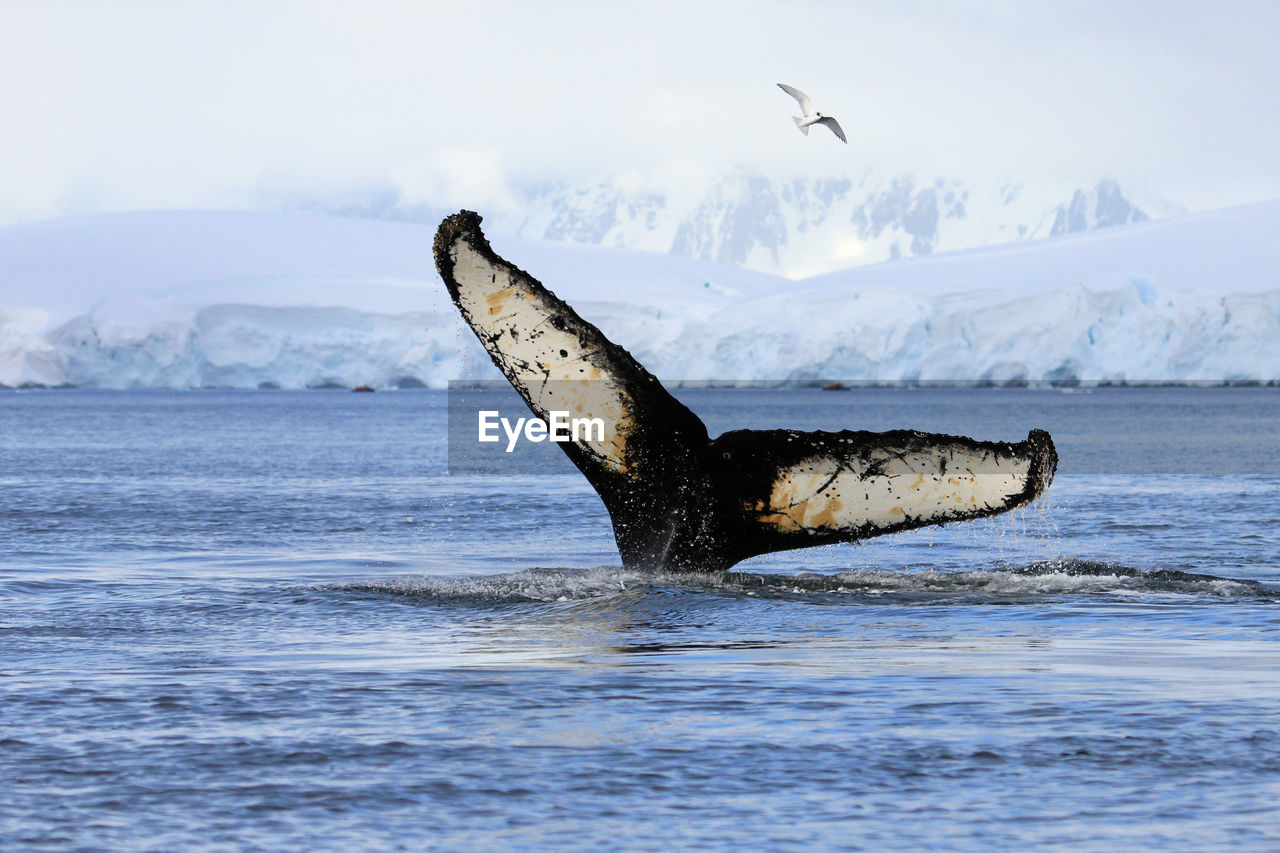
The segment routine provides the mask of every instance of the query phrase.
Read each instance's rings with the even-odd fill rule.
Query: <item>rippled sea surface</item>
[[[1016,441],[1035,425],[1053,432],[1062,463],[1047,499],[998,519],[753,560],[726,575],[650,576],[621,570],[604,508],[579,476],[447,476],[443,392],[0,392],[0,848],[171,850],[554,849],[585,850],[732,849],[1277,850],[1280,835],[1280,389],[1181,389],[1014,390],[692,391],[681,394],[711,427],[916,428]]]

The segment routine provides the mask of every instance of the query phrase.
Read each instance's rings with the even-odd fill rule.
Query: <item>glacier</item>
[[[866,265],[799,280],[688,257],[489,234],[497,252],[541,280],[659,376],[673,381],[868,381],[1101,382],[1272,381],[1280,378],[1280,255],[1273,237],[1280,225],[1280,201],[1140,222],[1048,238]],[[69,218],[0,228],[0,384],[10,387],[189,388],[443,387],[450,379],[498,377],[450,303],[430,257],[432,226],[304,214],[231,211],[154,211]]]

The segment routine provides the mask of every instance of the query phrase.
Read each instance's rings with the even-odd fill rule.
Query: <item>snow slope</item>
[[[1269,380],[1280,378],[1280,253],[1272,240],[1280,225],[1280,201],[985,249],[947,253],[857,268],[799,281],[678,256],[492,236],[496,251],[540,279],[660,376],[676,379],[900,379]],[[439,386],[453,378],[497,375],[449,303],[430,259],[432,228],[414,224],[293,214],[170,211],[75,218],[0,229],[0,383],[106,387]]]
[[[190,211],[163,211],[73,218],[0,229],[0,384],[71,384],[104,387],[167,387],[440,384],[457,375],[489,375],[488,360],[459,319],[434,268],[431,251],[434,228],[421,225],[296,214]],[[494,237],[496,249],[540,278],[575,306],[592,303],[619,316],[621,324],[660,340],[668,314],[700,318],[736,300],[773,292],[778,280],[765,274],[649,253]]]

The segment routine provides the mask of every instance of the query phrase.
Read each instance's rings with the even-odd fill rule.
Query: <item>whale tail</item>
[[[701,419],[667,392],[653,375],[534,278],[496,255],[480,230],[481,216],[466,210],[443,220],[434,240],[435,261],[452,299],[499,369],[538,417],[549,422],[553,410],[604,420],[605,433],[559,444],[601,497],[610,515],[621,556],[626,568],[717,572],[751,556],[780,550],[858,540],[893,532],[998,514],[1028,503],[1049,486],[1058,460],[1049,434],[1034,429],[1023,442],[1005,443],[912,431],[870,432],[731,431],[711,440]]]
[[[807,136],[809,133],[809,127],[803,123],[803,118],[799,117],[793,116],[793,120],[800,131]]]

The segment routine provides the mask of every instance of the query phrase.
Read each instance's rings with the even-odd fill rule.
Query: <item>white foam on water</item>
[[[392,580],[341,585],[333,588],[415,598],[442,603],[502,604],[578,602],[633,594],[658,593],[775,597],[922,598],[937,602],[952,598],[969,600],[1074,596],[1198,596],[1258,598],[1275,597],[1279,592],[1254,582],[1168,570],[1147,570],[1082,560],[1062,559],[1019,568],[970,571],[925,570],[910,572],[862,569],[829,574],[803,572],[795,575],[740,572],[716,573],[648,573],[609,567],[591,569],[541,568],[512,573],[458,577],[405,577]]]

